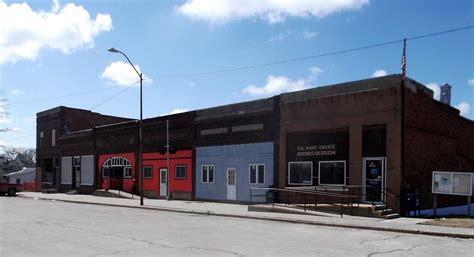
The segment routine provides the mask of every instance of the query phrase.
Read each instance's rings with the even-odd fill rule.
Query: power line
[[[125,92],[133,87],[134,87],[134,85],[138,84],[139,81],[136,82],[130,86],[127,87],[122,90],[116,94],[110,97],[96,105],[89,109],[91,110],[91,111],[96,108],[102,105],[118,96]]]
[[[352,52],[385,46],[399,43],[403,42],[404,38],[396,40],[379,43],[348,49],[314,55],[306,56],[302,57],[283,60],[273,62],[265,63],[254,65],[243,66],[212,71],[194,73],[190,73],[157,77],[156,79],[169,79],[187,77],[201,76],[219,73],[238,71],[264,67],[277,65],[296,62],[323,57],[342,54]],[[441,35],[470,29],[474,28],[474,25],[468,25],[470,26],[461,27],[432,33],[415,36],[406,38],[407,41],[411,41]]]
[[[114,86],[112,87],[111,87],[100,89],[90,91],[86,91],[64,95],[60,96],[43,98],[27,100],[23,101],[13,102],[7,103],[9,106],[14,105],[26,103],[37,102],[49,100],[59,99],[64,98],[82,95],[90,94],[92,93],[104,91],[116,88],[118,87]]]
[[[133,84],[129,86],[128,86],[119,92],[108,98],[96,105],[89,109],[91,111],[96,108],[104,104],[120,95],[130,89],[134,87],[134,85],[138,84],[139,81],[138,81]],[[10,142],[26,138],[36,135],[36,133],[33,133],[20,137],[4,141],[6,142]],[[76,116],[73,116],[73,120],[75,117]]]

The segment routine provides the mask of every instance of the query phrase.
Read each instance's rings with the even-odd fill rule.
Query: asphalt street
[[[152,210],[68,203],[13,197],[0,197],[0,256],[7,256],[472,256],[474,245],[472,240],[377,231],[350,229],[247,219],[230,218],[202,215],[167,212]]]

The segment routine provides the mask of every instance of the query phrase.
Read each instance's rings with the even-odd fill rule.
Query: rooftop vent
[[[439,88],[441,89],[440,100],[443,103],[450,105],[451,95],[451,86],[449,84],[445,83]]]

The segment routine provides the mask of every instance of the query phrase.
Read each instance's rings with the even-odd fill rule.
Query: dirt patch
[[[428,225],[442,226],[449,227],[455,227],[470,228],[474,228],[474,219],[472,218],[442,218],[440,219],[436,219],[429,221],[421,223],[421,224]]]

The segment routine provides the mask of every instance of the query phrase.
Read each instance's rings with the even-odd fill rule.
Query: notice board
[[[432,178],[432,193],[437,194],[462,195],[471,196],[473,192],[474,180],[474,173],[464,172],[437,171],[436,171],[433,171]]]

